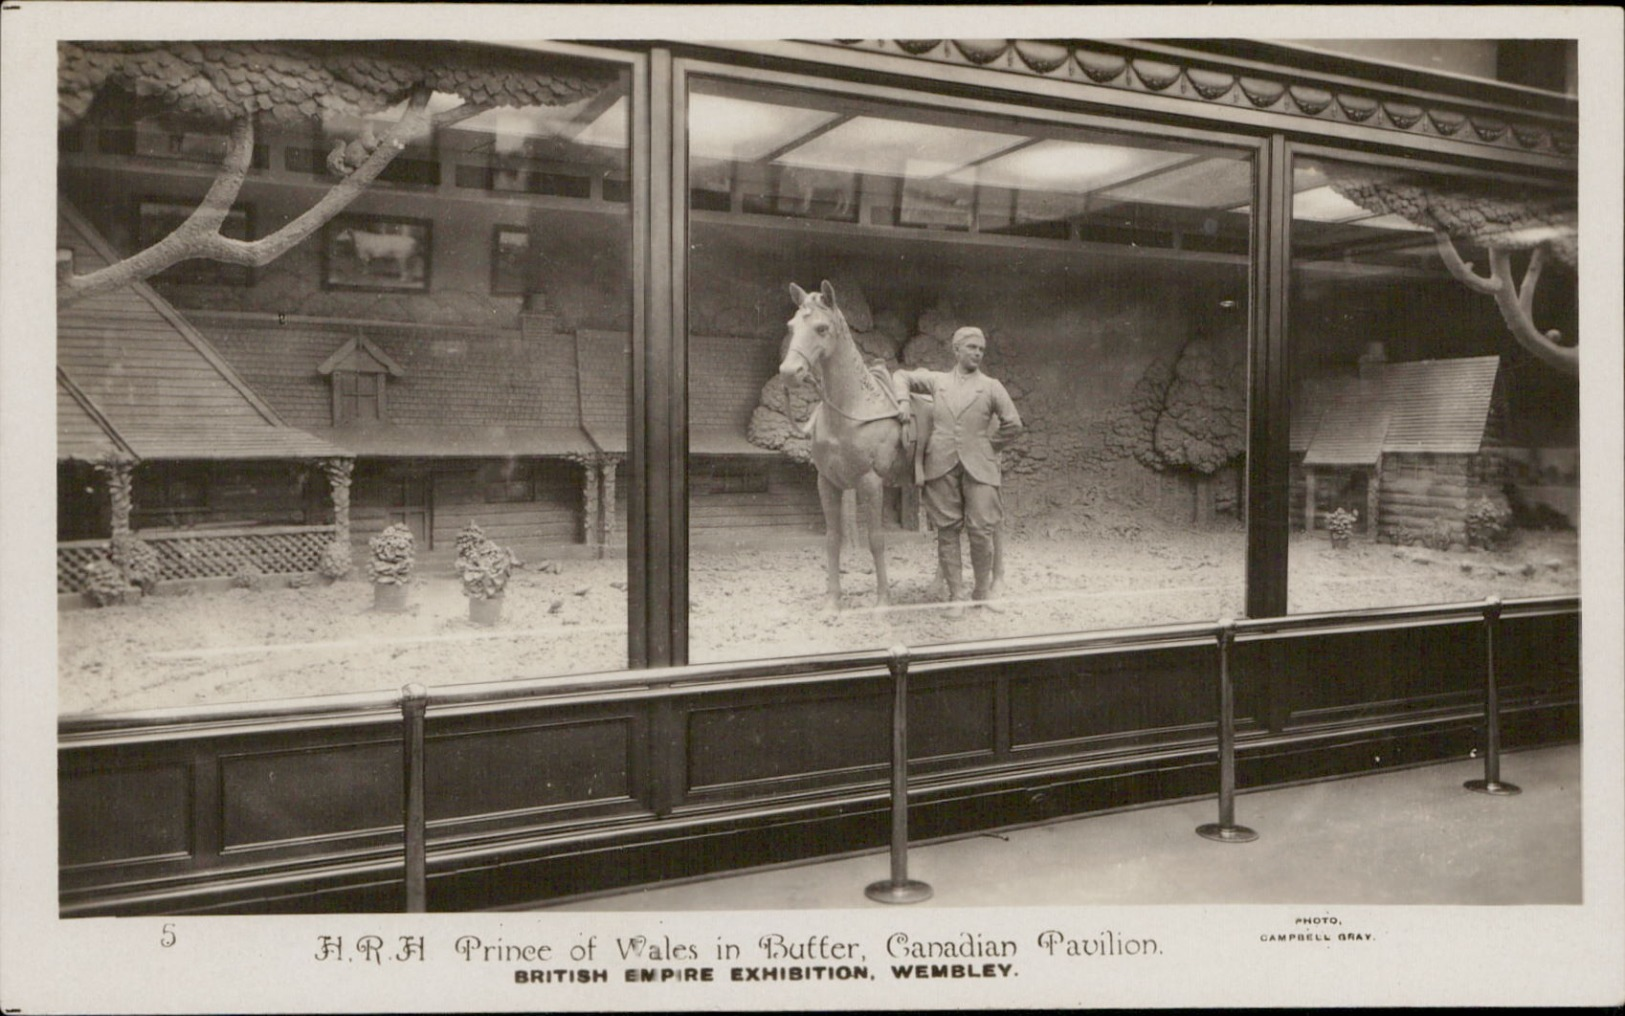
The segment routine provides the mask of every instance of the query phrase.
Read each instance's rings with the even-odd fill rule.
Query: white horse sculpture
[[[843,538],[840,502],[845,491],[856,490],[875,570],[877,606],[890,604],[882,520],[883,487],[915,483],[915,435],[900,421],[900,407],[884,367],[867,365],[838,306],[833,286],[825,280],[818,292],[809,294],[793,282],[788,289],[798,309],[788,323],[787,351],[778,371],[787,382],[816,382],[821,399],[810,420],[811,456],[818,473],[818,488],[826,529],[828,607],[838,611],[840,604],[839,564]],[[996,582],[1002,579],[1002,541],[996,533],[994,573]],[[913,413],[914,420],[929,420],[928,410]]]

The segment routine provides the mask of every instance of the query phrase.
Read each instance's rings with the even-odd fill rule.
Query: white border
[[[1625,1001],[1625,884],[1622,647],[1622,443],[1621,212],[1621,11],[1613,8],[1325,8],[806,7],[578,6],[23,3],[0,10],[0,285],[0,452],[4,485],[0,505],[0,923],[0,1004],[8,1011],[431,1011],[557,1009],[1198,1006],[1223,1005],[1618,1005]],[[1584,906],[1339,908],[1340,914],[1382,934],[1373,950],[1282,955],[1258,952],[1256,931],[1302,908],[1233,906],[1000,911],[876,910],[773,914],[346,915],[334,918],[183,918],[184,947],[159,948],[160,919],[59,920],[56,915],[54,600],[37,592],[54,569],[52,292],[55,39],[64,38],[456,38],[485,39],[977,37],[995,23],[1008,38],[1325,37],[1328,22],[1348,38],[1578,38],[1581,106],[1583,421]],[[317,934],[425,934],[438,954],[457,933],[568,944],[588,935],[673,934],[700,941],[775,927],[878,942],[892,929],[942,930],[959,922],[988,935],[1027,938],[1035,927],[1124,928],[1155,936],[1181,956],[1149,976],[1131,967],[1090,966],[1086,975],[1028,959],[1025,979],[900,987],[896,984],[640,989],[561,985],[515,989],[506,965],[474,970],[440,959],[414,967],[338,968],[309,962]]]

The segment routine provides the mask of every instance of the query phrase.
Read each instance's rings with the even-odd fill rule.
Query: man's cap
[[[986,338],[984,332],[979,327],[971,326],[965,326],[958,329],[952,334],[951,345],[957,346],[963,340],[973,337],[981,339],[986,343]]]

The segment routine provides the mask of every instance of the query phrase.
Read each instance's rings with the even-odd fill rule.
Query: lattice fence
[[[253,564],[266,574],[287,574],[316,571],[323,548],[334,539],[334,526],[312,527],[271,527],[237,530],[217,530],[156,535],[140,534],[157,552],[160,562],[159,581],[180,579],[230,577],[246,564]],[[80,541],[58,545],[58,593],[80,592],[85,588],[85,570],[92,561],[109,558],[107,541]]]
[[[86,586],[86,570],[94,561],[110,559],[109,541],[98,541],[78,541],[58,545],[58,570],[57,575],[58,593],[82,592]]]

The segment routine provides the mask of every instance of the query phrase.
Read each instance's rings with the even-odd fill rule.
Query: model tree
[[[184,223],[152,246],[104,268],[80,275],[59,264],[58,300],[65,303],[141,281],[184,259],[200,258],[247,266],[264,266],[294,247],[353,202],[409,143],[492,108],[567,105],[604,91],[612,79],[589,64],[554,59],[541,71],[534,55],[515,54],[510,59],[442,44],[325,42],[66,42],[59,45],[59,126],[70,127],[94,112],[99,96],[115,88],[134,96],[139,108],[227,130],[226,153],[206,195]],[[352,141],[337,140],[326,164],[337,181],[314,205],[269,236],[250,241],[225,237],[220,230],[248,173],[257,122],[308,123],[332,116],[369,117],[404,103],[404,114],[379,137],[366,130]],[[453,108],[430,113],[430,101],[437,94],[461,99]]]
[[[1222,467],[1239,461],[1246,449],[1246,379],[1239,365],[1227,364],[1213,340],[1200,330],[1174,354],[1155,358],[1131,393],[1128,413],[1121,417],[1113,436],[1115,445],[1130,451],[1138,462],[1157,471],[1177,470],[1191,475],[1196,481],[1194,517],[1199,524],[1211,521],[1215,499],[1212,478]]]
[[[1573,377],[1578,374],[1578,347],[1555,329],[1542,330],[1534,323],[1534,297],[1548,259],[1572,272],[1578,268],[1577,209],[1566,200],[1463,185],[1447,188],[1389,176],[1371,170],[1330,165],[1325,168],[1331,186],[1339,195],[1376,214],[1395,214],[1434,233],[1440,256],[1452,276],[1475,292],[1492,297],[1514,338],[1540,361]],[[1489,276],[1479,275],[1456,247],[1460,241],[1485,250],[1489,263]],[[1529,255],[1522,280],[1514,278],[1513,255],[1525,252]]]

